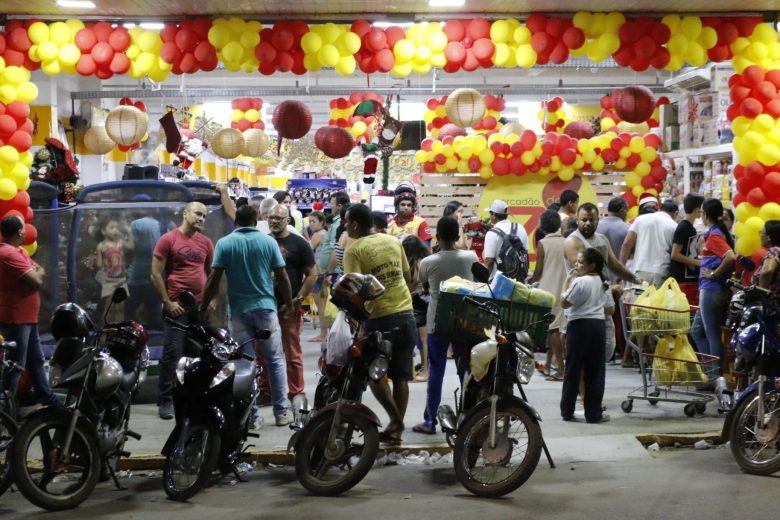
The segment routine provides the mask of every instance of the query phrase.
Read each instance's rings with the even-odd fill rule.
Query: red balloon
[[[389,72],[393,67],[395,63],[394,53],[389,49],[383,49],[378,52],[374,57],[374,63],[377,69],[382,72]]]
[[[289,30],[285,29],[278,29],[274,31],[273,35],[271,38],[271,42],[275,48],[280,51],[289,52],[293,47],[295,42],[292,34]]]
[[[115,52],[123,52],[131,45],[131,39],[127,30],[123,27],[118,27],[113,30],[109,36],[108,43]]]
[[[744,83],[750,87],[754,87],[766,78],[763,70],[760,66],[756,65],[752,65],[745,68],[742,75]]]
[[[780,119],[780,99],[773,99],[764,105],[764,112],[771,116],[774,119]]]
[[[29,206],[31,200],[28,192],[23,190],[19,190],[14,198],[7,202],[11,208],[21,211],[25,208]]]
[[[199,69],[199,63],[195,57],[193,53],[188,52],[188,53],[183,54],[179,63],[179,66],[183,74],[184,73],[191,74],[197,72]]]
[[[85,76],[89,76],[96,73],[96,66],[92,57],[90,54],[82,54],[79,60],[76,65],[76,70],[80,75]]]
[[[523,146],[525,150],[529,150],[533,148],[537,141],[537,136],[533,131],[529,130],[525,130],[521,136],[520,142]]]
[[[435,163],[431,161],[423,163],[423,170],[427,173],[432,173],[436,171],[435,167]]]
[[[742,115],[749,118],[754,118],[761,114],[763,110],[763,106],[760,101],[752,97],[748,97],[739,104]]]
[[[495,157],[495,158],[492,164],[493,173],[496,175],[501,176],[508,174],[510,167],[509,160],[503,157]]]
[[[174,42],[177,33],[179,29],[177,25],[172,23],[169,23],[164,25],[164,26],[160,33],[161,38],[164,43]]]
[[[649,133],[642,137],[646,145],[653,148],[659,148],[661,144],[661,139],[657,134]]]
[[[756,207],[760,207],[766,203],[767,201],[766,195],[760,187],[757,187],[752,189],[747,193],[746,198],[749,203]]]
[[[356,33],[359,37],[363,38],[363,36],[371,30],[371,26],[369,22],[361,19],[356,21],[351,24],[350,31]]]
[[[774,198],[780,197],[780,173],[776,172],[770,172],[763,177],[763,181],[760,186],[764,193]]]
[[[486,60],[491,58],[495,49],[493,42],[488,38],[481,38],[475,40],[472,48],[475,57],[479,60]]]
[[[547,23],[546,19],[543,14],[538,13],[534,13],[526,19],[526,27],[533,33],[542,32],[546,30]]]
[[[730,96],[731,100],[735,103],[739,103],[751,95],[751,88],[747,86],[743,85],[735,85],[730,88]]]
[[[17,130],[6,140],[6,144],[14,147],[17,151],[22,152],[29,150],[32,145],[32,137],[30,133],[19,130]]]
[[[635,53],[632,46],[624,44],[622,44],[620,48],[612,55],[613,59],[621,66],[626,67],[634,58]]]
[[[160,49],[159,53],[161,58],[167,63],[172,64],[180,61],[181,57],[181,51],[177,45],[173,42],[169,42],[163,44]]]
[[[196,47],[193,54],[198,61],[202,63],[208,62],[212,57],[216,57],[216,50],[208,41],[204,40],[199,43]]]
[[[601,156],[604,161],[608,163],[612,163],[616,162],[619,158],[618,152],[611,148],[608,148],[602,151]]]
[[[97,66],[109,65],[114,54],[113,48],[106,42],[99,42],[92,48],[91,55]]]
[[[437,154],[434,158],[434,162],[440,165],[442,165],[446,163],[447,158],[442,154]]]
[[[7,66],[24,66],[27,54],[8,47],[3,55],[5,62]]]
[[[37,240],[37,229],[31,224],[25,224],[25,239],[22,245],[30,245]]]
[[[739,36],[739,32],[736,26],[729,22],[724,22],[715,28],[718,36],[718,41],[717,39],[719,45],[729,45],[735,41]]]
[[[464,25],[461,20],[449,20],[444,23],[443,31],[447,36],[449,42],[459,42],[463,40],[466,35],[466,30]]]
[[[572,148],[567,148],[560,151],[560,157],[561,163],[568,166],[574,163],[576,159],[576,153]]]
[[[147,112],[147,108],[145,104],[141,101],[139,100],[132,103],[132,106],[145,113]]]
[[[404,30],[400,27],[396,26],[392,26],[385,29],[385,31],[388,47],[392,49],[395,44],[400,40],[405,38],[405,34]],[[446,32],[446,24],[445,26],[445,34]]]
[[[195,32],[185,28],[181,28],[177,33],[175,37],[175,42],[178,47],[184,52],[193,52],[198,43],[198,36],[194,33]]]
[[[585,35],[583,31],[576,27],[572,26],[567,28],[563,34],[562,39],[563,43],[570,49],[578,49],[584,45],[585,41]]]
[[[510,173],[512,173],[519,176],[525,174],[525,168],[520,157],[511,157],[509,160],[509,167]]]
[[[295,41],[299,43],[301,38],[309,31],[309,27],[307,23],[301,20],[297,20],[289,24],[289,29],[292,34]]]
[[[568,59],[569,55],[569,50],[567,46],[562,42],[558,42],[550,54],[550,61],[557,64],[562,64]]]
[[[293,58],[291,54],[287,52],[279,52],[274,63],[274,65],[279,72],[288,72],[292,69],[294,62]]]
[[[656,21],[653,25],[651,32],[651,35],[658,45],[662,45],[666,44],[669,40],[671,36],[671,31],[668,26],[662,23]]]
[[[467,28],[469,37],[475,42],[481,38],[490,39],[490,22],[484,18],[475,18],[470,20]]]
[[[264,41],[259,43],[255,49],[255,55],[261,64],[266,63],[270,64],[276,59],[277,51],[275,47],[271,43]]]
[[[108,43],[110,36],[114,29],[108,22],[97,22],[92,28],[92,30],[95,34],[97,38],[98,42],[103,42]]]
[[[448,64],[453,64],[459,66],[463,64],[466,58],[466,50],[464,46],[461,42],[457,41],[452,41],[447,44],[444,53],[448,61]]]
[[[109,66],[110,71],[115,74],[123,74],[127,72],[130,68],[131,63],[129,59],[126,54],[122,53],[115,53],[111,62]]]
[[[627,159],[626,161],[627,169],[632,170],[641,162],[641,157],[637,154],[631,154]]]
[[[531,45],[534,50],[538,53],[542,53],[552,46],[553,40],[551,36],[545,32],[538,32],[533,35],[531,41]]]
[[[484,129],[491,130],[495,129],[497,125],[497,121],[494,116],[489,116],[482,120],[482,126]]]
[[[265,62],[260,64],[258,69],[261,74],[266,75],[272,75],[276,70],[272,62]]]
[[[375,53],[386,48],[387,46],[387,38],[384,30],[377,28],[372,28],[366,35],[364,39],[367,49]]]
[[[468,165],[471,172],[476,172],[481,168],[482,164],[478,157],[476,157],[472,156],[468,161]]]
[[[765,72],[765,80],[770,82],[777,88],[775,89],[780,89],[780,70],[776,69]]]
[[[93,30],[89,28],[85,28],[78,31],[75,36],[74,42],[79,49],[84,53],[88,53],[94,46],[97,42],[97,38]]]
[[[721,62],[730,59],[733,55],[728,45],[719,45],[707,50],[707,53],[710,60],[714,62]]]
[[[560,38],[563,34],[567,27],[566,21],[562,18],[558,17],[552,17],[547,20],[545,31],[556,39]]]
[[[479,62],[474,54],[473,49],[466,49],[466,58],[462,66],[463,69],[468,72],[472,72],[479,67]]]
[[[0,115],[0,136],[9,136],[17,130],[17,124],[14,118],[7,114],[3,114],[5,115]]]
[[[200,60],[200,66],[201,70],[206,71],[212,71],[216,69],[219,63],[218,56],[217,58],[216,52],[212,52],[212,54],[208,56],[206,60]]]
[[[18,27],[6,33],[6,35],[8,46],[13,48],[18,51],[27,53],[32,44],[32,43],[28,36],[27,29],[20,27]]]
[[[754,92],[757,96],[758,100],[765,103],[775,98],[777,91],[776,87],[769,81],[765,80],[758,83],[754,88]]]

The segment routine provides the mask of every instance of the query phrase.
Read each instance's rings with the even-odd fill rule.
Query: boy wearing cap
[[[512,222],[508,220],[508,205],[504,201],[496,199],[490,205],[488,209],[493,227],[485,236],[483,255],[484,263],[493,274],[495,267],[495,263],[503,242],[502,235],[497,232],[489,232],[495,229],[503,231],[505,235],[513,234],[519,237],[522,242],[527,252],[528,250],[528,236],[526,230],[521,224]]]

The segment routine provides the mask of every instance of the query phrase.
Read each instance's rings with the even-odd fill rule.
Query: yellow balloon
[[[780,204],[773,202],[768,202],[762,206],[759,210],[758,215],[761,219],[765,221],[776,220],[780,220]]]
[[[221,24],[216,24],[219,19],[214,21],[214,24],[209,31],[207,37],[209,42],[215,47],[219,49],[224,48],[230,40],[230,32],[227,27]]]
[[[416,52],[416,48],[415,44],[411,41],[407,39],[401,39],[394,45],[393,52],[396,59],[396,64],[398,64],[398,61],[405,62],[409,61],[414,57]]]
[[[241,45],[245,48],[250,48],[254,49],[260,42],[261,38],[259,32],[250,30],[246,30],[241,33],[240,37],[240,41]]]
[[[55,59],[55,60],[43,62],[41,66],[41,70],[46,74],[50,76],[55,76],[61,73],[62,70],[59,61]]]
[[[361,40],[359,36],[354,32],[348,31],[342,35],[339,39],[339,43],[338,47],[342,55],[352,55],[356,53],[360,50],[361,46]]]
[[[430,60],[430,64],[435,67],[444,67],[447,63],[447,59],[444,53],[437,53],[432,55]]]
[[[743,202],[735,208],[735,215],[738,220],[742,222],[746,222],[750,218],[758,215],[759,210],[751,204],[747,202]]]
[[[354,73],[356,69],[356,59],[351,55],[340,58],[335,66],[335,69],[337,73],[343,76],[348,76]]]
[[[0,200],[9,200],[15,197],[18,190],[16,185],[11,179],[7,178],[0,178]]]
[[[435,32],[430,35],[427,41],[428,46],[434,54],[437,53],[442,53],[446,47],[448,40],[446,34],[441,31]]]
[[[34,256],[37,250],[38,246],[37,241],[36,241],[31,244],[21,246],[27,253],[30,256]]]
[[[428,63],[432,54],[430,48],[426,45],[421,45],[417,47],[416,52],[414,58],[415,61],[421,64]]]
[[[493,173],[492,174],[492,169],[488,166],[482,166],[479,170],[478,172],[481,177],[486,179],[492,177]]]
[[[650,163],[655,160],[657,156],[657,152],[654,148],[646,147],[640,153],[640,157],[643,162]]]
[[[323,44],[322,39],[320,35],[315,32],[307,32],[301,39],[301,47],[303,51],[307,54],[311,54],[317,52]]]
[[[142,52],[139,56],[135,61],[136,66],[138,71],[142,74],[146,74],[152,70],[155,61],[155,57],[152,53],[148,52]]]
[[[308,71],[316,71],[321,69],[321,65],[318,60],[316,52],[315,54],[308,54],[304,56],[304,68]]]
[[[632,137],[629,142],[629,147],[628,145],[629,150],[633,153],[639,153],[646,147],[645,143],[643,139],[639,137]]]
[[[59,49],[59,60],[62,65],[68,65],[72,66],[76,64],[80,59],[81,53],[79,49],[75,44],[71,43],[67,43]]]
[[[31,24],[27,31],[30,39],[33,43],[39,45],[49,39],[49,27],[45,23],[38,21]]]
[[[531,31],[527,27],[523,25],[515,28],[513,32],[513,39],[515,43],[520,45],[525,44],[530,44],[532,36]]]
[[[49,40],[39,44],[37,52],[38,56],[41,60],[46,62],[51,61],[57,58],[59,52],[59,48],[55,42]]]
[[[714,28],[710,27],[703,27],[700,35],[697,41],[706,49],[710,49],[716,45],[718,39],[717,32]]]
[[[682,34],[690,40],[696,40],[700,36],[702,29],[702,22],[700,18],[696,16],[687,16],[682,19],[680,26],[680,30]]]
[[[510,24],[505,20],[498,20],[493,22],[490,29],[490,39],[495,43],[508,43],[512,34],[512,28]]]
[[[645,162],[639,162],[635,168],[636,173],[641,176],[643,177],[649,174],[651,170],[651,167],[649,163]]]
[[[150,31],[143,31],[136,42],[142,52],[153,52],[158,49],[161,45],[161,40],[160,36],[158,32]]]
[[[428,62],[424,63],[420,63],[416,61],[412,61],[411,66],[413,71],[418,74],[423,75],[427,74],[431,69],[431,63]]]
[[[49,26],[49,40],[53,42],[58,46],[61,46],[71,41],[71,31],[69,27],[63,22],[55,22]]]
[[[642,184],[637,184],[639,185],[636,185],[632,188],[632,192],[636,198],[640,197],[645,190],[643,189],[645,188],[640,185]]]
[[[685,60],[690,64],[698,67],[703,65],[708,61],[708,57],[704,48],[698,43],[694,41],[691,41],[688,46],[685,52]]]
[[[480,161],[483,165],[487,165],[492,164],[495,158],[495,155],[493,151],[489,149],[486,149],[481,151],[478,155]]]
[[[618,35],[615,33],[604,33],[597,40],[598,44],[598,48],[606,55],[611,54],[617,51],[620,45],[620,41]]]
[[[254,109],[249,109],[251,110],[246,111],[245,116],[248,121],[252,123],[253,123],[257,122],[260,118],[260,113],[258,110]]]
[[[418,150],[415,154],[415,159],[418,163],[422,163],[427,162],[428,158],[428,152],[423,150]]]
[[[425,43],[427,36],[427,32],[425,28],[421,24],[415,23],[407,30],[406,34],[406,38],[412,42],[416,45],[421,45]]]
[[[757,159],[763,164],[767,166],[775,165],[776,163],[780,162],[780,147],[774,144],[766,144],[758,150]]]
[[[319,62],[324,66],[329,67],[333,67],[339,62],[340,56],[338,49],[332,44],[328,43],[323,45],[317,53],[317,57]]]
[[[244,49],[241,44],[237,41],[230,41],[223,47],[222,52],[225,61],[232,62],[238,62],[242,57]]]
[[[457,171],[460,173],[470,173],[470,168],[467,160],[459,160],[457,164]]]
[[[757,235],[747,235],[738,238],[736,242],[735,247],[737,254],[744,256],[751,256],[755,250],[759,247],[760,243]]]
[[[335,24],[331,23],[327,23],[322,26],[321,34],[324,44],[333,44],[337,40],[341,33],[340,29]]]
[[[558,174],[559,178],[564,181],[568,181],[574,178],[574,173],[575,173],[573,168],[567,167],[561,169]]]
[[[471,147],[473,154],[478,155],[487,149],[487,141],[483,135],[479,135],[475,137]]]
[[[684,54],[689,44],[689,40],[682,34],[674,34],[670,39],[667,45],[669,52],[674,55],[680,55]]]
[[[629,220],[633,219],[638,216],[638,206],[634,206],[629,209],[629,210],[626,218]]]
[[[522,44],[517,47],[515,54],[515,58],[518,65],[524,68],[529,68],[533,67],[536,63],[537,59],[537,53],[533,49],[530,44]]]
[[[85,24],[81,20],[75,19],[69,19],[64,22],[69,28],[71,32],[72,37],[75,38],[76,33],[81,29],[85,28]]]

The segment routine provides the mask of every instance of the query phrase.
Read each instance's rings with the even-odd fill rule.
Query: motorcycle
[[[9,374],[20,369],[15,363],[6,359],[6,355],[17,347],[15,342],[6,342],[0,335],[0,496],[11,486],[13,479],[10,470],[8,451],[12,440],[18,428],[16,421],[17,408],[14,395],[4,389],[4,383]]]
[[[254,357],[243,353],[243,345],[239,345],[225,329],[204,326],[196,316],[196,303],[192,293],[184,292],[179,297],[181,303],[190,314],[189,325],[184,325],[169,317],[164,318],[170,326],[185,333],[184,353],[193,355],[179,358],[176,369],[176,379],[173,395],[176,424],[161,452],[166,456],[163,472],[164,489],[169,498],[180,501],[188,500],[205,486],[215,469],[224,474],[232,471],[238,479],[244,481],[236,466],[249,445],[244,446],[248,437],[259,437],[249,431],[252,408],[258,395],[257,370]],[[261,330],[249,342],[270,337],[270,330]]]
[[[491,301],[481,302],[467,296],[463,301],[498,321],[494,337],[481,342],[462,352],[456,362],[465,369],[460,398],[455,394],[456,410],[445,404],[438,407],[437,416],[441,427],[453,449],[454,464],[457,478],[465,488],[477,496],[490,498],[502,496],[515,490],[532,475],[544,450],[551,467],[555,467],[542,436],[539,413],[529,404],[522,386],[530,381],[535,369],[532,340],[527,330],[540,322],[530,323],[525,331],[511,332],[506,329],[496,306]],[[472,267],[473,279],[487,284],[489,273],[484,265],[476,263]],[[555,316],[548,313],[541,322],[551,323]],[[515,384],[521,396],[514,395]]]
[[[780,378],[780,339],[776,332],[776,319],[767,315],[765,305],[754,297],[764,298],[771,295],[771,291],[755,286],[744,286],[731,279],[728,284],[753,298],[752,303],[743,308],[739,333],[731,340],[736,352],[743,358],[742,362],[751,368],[756,377],[755,381],[742,391],[726,418],[721,437],[729,441],[732,454],[743,472],[760,475],[767,475],[780,471]]]
[[[141,436],[129,429],[130,405],[134,394],[145,380],[149,356],[146,330],[137,322],[108,323],[97,332],[87,313],[75,303],[66,303],[57,307],[52,315],[51,330],[57,343],[50,363],[49,380],[51,387],[65,389],[67,393],[64,405],[48,406],[29,415],[19,429],[10,447],[10,460],[14,481],[21,492],[33,504],[48,510],[62,510],[76,507],[89,496],[102,476],[112,478],[116,486],[121,488],[114,472],[118,459],[130,455],[123,449],[127,438],[140,440]],[[113,306],[125,300],[128,295],[124,288],[117,288],[112,295],[103,320]]]
[[[369,318],[363,302],[378,298],[385,289],[373,275],[350,273],[343,276],[334,287],[331,300],[342,312],[337,319],[346,319],[352,333],[352,340],[346,342],[343,362],[328,363],[328,359],[338,358],[334,345],[329,345],[330,352],[320,358],[319,365],[321,376],[316,390],[312,411],[303,410],[303,422],[291,426],[296,432],[289,441],[288,450],[294,447],[296,476],[305,489],[316,495],[331,496],[340,494],[350,489],[362,480],[373,465],[379,449],[379,418],[361,400],[369,381],[378,382],[387,374],[392,347],[379,331],[361,336],[359,324]]]

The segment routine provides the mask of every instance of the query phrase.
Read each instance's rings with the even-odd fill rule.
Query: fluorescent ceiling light
[[[95,3],[91,1],[81,0],[57,0],[57,5],[61,7],[68,8],[78,8],[93,9],[96,7]]]
[[[149,22],[144,22],[139,24],[140,27],[147,30],[160,30],[164,28],[165,24],[161,23]]]
[[[465,0],[429,0],[429,7],[461,7],[465,5]]]
[[[397,26],[403,28],[407,28],[411,26],[415,22],[407,21],[401,21],[397,22],[389,21],[377,21],[372,23],[373,27],[381,28],[385,29],[393,26]]]

